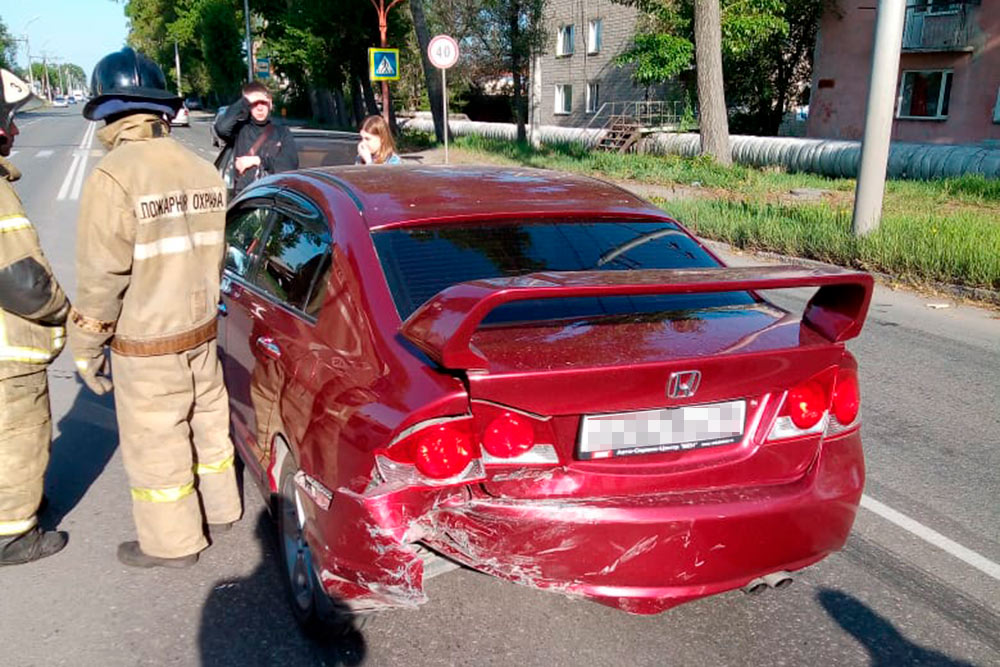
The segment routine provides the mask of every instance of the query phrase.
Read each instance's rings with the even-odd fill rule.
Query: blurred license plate
[[[732,444],[741,441],[744,431],[746,404],[742,400],[712,404],[601,415],[585,415],[582,420],[577,458],[585,460],[669,452]]]

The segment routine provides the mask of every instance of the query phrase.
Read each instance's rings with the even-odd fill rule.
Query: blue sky
[[[86,72],[88,79],[96,62],[105,55],[124,46],[127,33],[123,2],[114,0],[0,0],[0,18],[12,34],[19,38],[26,32],[29,39],[32,56],[41,56],[43,50],[51,57],[57,57],[78,65]],[[22,42],[19,47],[17,62],[23,66],[27,60]]]

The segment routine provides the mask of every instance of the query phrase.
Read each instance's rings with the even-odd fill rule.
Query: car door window
[[[329,231],[316,222],[299,220],[293,217],[279,213],[266,240],[259,268],[253,281],[259,288],[275,297],[284,304],[310,316],[316,316],[325,296],[331,262],[331,240]]]
[[[270,213],[269,209],[261,208],[254,208],[240,212],[227,221],[226,234],[227,248],[225,260],[225,269],[240,277],[248,278],[255,262],[261,251],[261,242]]]

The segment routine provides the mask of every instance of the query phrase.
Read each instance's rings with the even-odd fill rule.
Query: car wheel
[[[355,630],[350,611],[344,604],[338,604],[327,595],[321,585],[311,547],[307,541],[304,529],[306,517],[302,503],[308,502],[294,481],[296,466],[291,456],[287,456],[282,471],[276,510],[277,525],[283,573],[293,613],[306,635],[317,639],[343,635]]]

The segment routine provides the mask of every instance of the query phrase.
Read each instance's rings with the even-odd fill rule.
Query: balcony
[[[907,8],[902,46],[903,52],[973,52],[973,39],[977,31],[979,0],[911,0]]]

